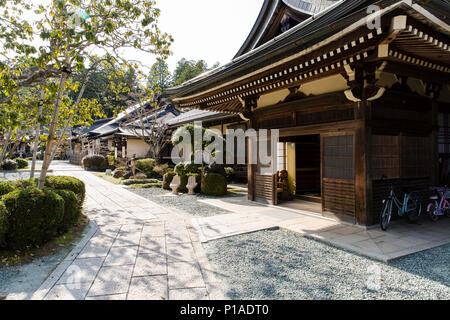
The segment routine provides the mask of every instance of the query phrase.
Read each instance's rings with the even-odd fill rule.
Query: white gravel
[[[200,202],[199,200],[210,198],[215,198],[202,195],[197,195],[193,196],[185,194],[180,194],[176,196],[172,196],[169,191],[159,188],[138,189],[126,188],[130,191],[166,207],[176,209],[178,212],[193,216],[205,217],[231,213],[231,212],[223,209]]]
[[[257,232],[214,241],[204,244],[208,258],[218,272],[217,277],[222,280],[222,290],[227,297],[233,299],[437,299],[450,299],[450,245],[442,246],[399,259],[386,264],[285,231],[276,230]]]

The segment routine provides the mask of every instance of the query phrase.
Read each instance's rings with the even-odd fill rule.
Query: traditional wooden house
[[[120,114],[116,118],[99,120],[89,127],[77,127],[72,129],[71,146],[71,153],[69,158],[72,163],[80,164],[82,158],[87,155],[104,155],[102,156],[114,155],[115,160],[120,163],[126,162],[132,158],[142,158],[148,155],[151,147],[146,140],[150,130],[154,130],[158,126],[165,127],[167,122],[180,114],[173,104],[161,101],[156,109],[152,104],[144,104],[143,106],[131,107],[126,111]]]
[[[249,199],[278,204],[275,174],[281,162],[288,172],[290,190],[298,195],[318,201],[322,214],[366,226],[375,224],[378,220],[381,202],[391,184],[425,191],[439,181],[439,157],[449,156],[450,67],[450,50],[449,1],[380,0],[322,1],[266,0],[254,27],[236,57],[230,63],[167,91],[175,103],[180,106],[242,115],[249,120],[249,127],[257,129],[280,129],[279,163],[272,162],[271,168],[255,165],[248,165]],[[301,7],[308,2],[310,7]]]

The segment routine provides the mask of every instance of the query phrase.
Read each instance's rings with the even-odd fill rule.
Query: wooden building
[[[290,188],[293,193],[319,199],[322,214],[367,226],[377,223],[382,199],[386,195],[391,184],[421,190],[424,200],[429,186],[438,184],[450,152],[449,126],[450,94],[450,46],[449,5],[447,1],[376,0],[326,1],[326,8],[318,12],[303,10],[298,6],[307,1],[315,8],[325,1],[266,0],[253,29],[236,57],[230,63],[168,91],[173,101],[179,106],[237,114],[249,119],[249,126],[256,129],[279,129],[283,153],[280,157],[288,171]],[[249,199],[278,204],[274,175],[280,164],[272,163],[270,170],[259,165],[248,165]]]

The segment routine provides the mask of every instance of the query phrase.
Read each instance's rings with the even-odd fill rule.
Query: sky
[[[222,65],[230,62],[242,45],[252,28],[261,9],[264,0],[156,0],[156,7],[161,10],[158,26],[160,30],[169,34],[175,39],[171,47],[172,54],[167,61],[171,73],[175,68],[177,62],[183,58],[190,60],[205,60],[209,67],[218,62]],[[124,54],[131,60],[140,61],[144,72],[148,70],[156,60],[152,55],[132,49],[125,49]],[[35,20],[34,13],[24,14],[28,19]],[[50,0],[41,0],[43,5]]]
[[[159,26],[161,30],[170,34],[175,38],[171,50],[174,54],[168,59],[169,69],[173,71],[178,61],[182,58],[190,60],[205,60],[211,66],[218,61],[222,65],[230,62],[245,40],[255,22],[264,0],[157,0],[157,6],[161,11]]]

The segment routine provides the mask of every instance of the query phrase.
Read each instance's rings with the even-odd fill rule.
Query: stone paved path
[[[91,220],[92,227],[89,232],[33,295],[31,299],[117,299],[121,300],[146,299],[223,299],[213,272],[210,267],[199,239],[188,219],[120,187],[70,165],[58,163],[54,167],[55,175],[59,174],[73,176],[85,181],[87,192],[85,208]]]

